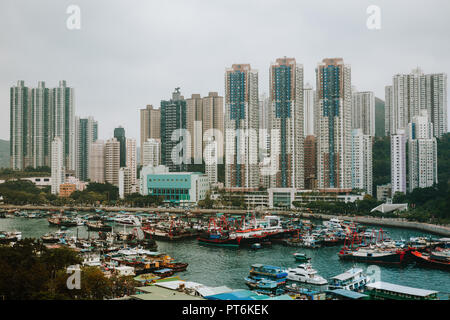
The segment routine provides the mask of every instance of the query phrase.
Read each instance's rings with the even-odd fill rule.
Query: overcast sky
[[[193,92],[205,95],[211,90],[224,94],[224,70],[234,63],[248,63],[259,72],[259,92],[268,92],[269,63],[282,56],[295,57],[305,68],[305,81],[315,85],[315,67],[324,57],[342,57],[352,68],[352,83],[359,90],[371,90],[384,101],[384,86],[390,83],[394,73],[407,73],[419,65],[425,73],[450,72],[450,2],[446,0],[425,1],[403,0],[311,0],[307,1],[287,0],[166,0],[162,1],[146,0],[96,1],[90,0],[0,0],[0,7],[0,120],[0,139],[9,139],[9,88],[19,80],[25,80],[27,86],[34,87],[39,80],[45,80],[48,87],[57,86],[59,80],[64,79],[76,90],[75,113],[82,117],[92,115],[99,123],[99,135],[102,140],[112,136],[114,127],[121,125],[125,128],[127,136],[139,138],[139,109],[150,103],[159,107],[161,99],[169,99],[174,88],[179,86],[183,95],[188,98]],[[66,27],[67,7],[74,4],[81,8],[81,30],[70,30]],[[366,8],[371,5],[378,5],[381,10],[381,30],[368,30]]]

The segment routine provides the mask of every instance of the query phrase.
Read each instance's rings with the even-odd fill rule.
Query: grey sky
[[[316,0],[312,1],[276,0],[166,0],[162,1],[144,0],[109,1],[89,0],[0,0],[0,106],[2,113],[0,120],[0,138],[9,140],[9,88],[19,80],[25,80],[27,86],[37,86],[38,80],[45,80],[48,87],[57,86],[58,80],[65,79],[76,91],[76,114],[83,117],[91,115],[99,121],[100,138],[112,137],[114,127],[123,125],[127,135],[139,139],[139,109],[150,103],[159,107],[160,100],[170,98],[174,87],[180,86],[184,96],[189,97],[193,92],[205,95],[210,91],[224,92],[224,69],[234,63],[249,63],[259,71],[259,93],[268,92],[269,64],[280,56],[294,57],[305,67],[305,81],[315,85],[315,67],[324,57],[343,57],[345,62],[352,66],[352,84],[360,90],[371,90],[384,101],[384,86],[390,83],[394,73],[405,73],[419,65],[425,73],[450,71],[449,51],[450,5],[449,1],[377,0]],[[66,9],[71,3],[81,7],[81,30],[68,30]],[[381,7],[381,30],[368,30],[366,8],[373,4]]]

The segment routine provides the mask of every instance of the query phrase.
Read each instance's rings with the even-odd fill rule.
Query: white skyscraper
[[[136,186],[137,184],[137,155],[136,144],[136,140],[132,138],[127,138],[126,141],[126,167],[130,168],[130,172],[131,178],[130,176],[132,186]]]
[[[119,185],[119,180],[120,158],[120,142],[116,138],[112,138],[107,140],[105,146],[105,181],[114,185],[117,186]]]
[[[98,140],[90,145],[89,160],[89,178],[91,182],[104,183],[105,181],[105,144],[103,140]]]
[[[64,149],[62,139],[59,137],[55,137],[52,143],[51,147],[52,151],[51,162],[51,180],[52,178],[51,187],[51,194],[59,194],[59,186],[65,182],[65,178],[64,155]]]
[[[428,116],[434,127],[434,136],[440,137],[447,132],[447,76],[445,73],[433,74],[425,74],[418,68],[413,70],[410,74],[398,74],[393,76],[392,95],[392,100],[390,106],[390,118],[392,118],[392,126],[390,126],[391,134],[395,134],[397,129],[402,129],[406,130],[413,117],[421,114],[421,110],[427,110]]]
[[[143,149],[141,150],[143,162],[142,165],[145,166],[151,165],[152,166],[156,166],[160,165],[161,161],[161,144],[159,139],[146,139],[148,140],[143,143]]]
[[[372,136],[363,134],[362,129],[352,129],[352,165],[351,169],[352,181],[352,189],[358,189],[365,190],[367,194],[373,195],[372,189],[373,184],[372,163]]]
[[[368,92],[352,92],[352,129],[362,129],[363,134],[366,135],[375,136],[375,100],[373,92],[366,91]]]
[[[315,92],[311,84],[307,83],[304,87],[303,91],[304,103],[304,135],[305,137],[309,135],[315,135],[315,108],[314,110],[315,104]]]
[[[132,193],[132,173],[130,167],[123,167],[119,169],[119,179],[118,177],[119,185],[119,196],[122,200],[126,195]]]
[[[396,192],[406,193],[406,139],[407,139],[406,135],[405,130],[401,129],[397,129],[397,134],[391,135],[391,179],[392,195],[395,195]]]
[[[410,192],[416,188],[423,188],[430,187],[437,183],[437,179],[438,175],[437,170],[437,143],[436,139],[433,135],[433,125],[429,120],[427,110],[422,110],[421,115],[413,117],[411,122],[408,127],[408,151],[409,183],[409,190]]]

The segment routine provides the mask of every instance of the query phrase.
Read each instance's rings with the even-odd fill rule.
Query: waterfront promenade
[[[365,216],[356,216],[334,215],[304,212],[297,210],[281,210],[269,209],[257,210],[253,209],[249,210],[231,209],[203,209],[197,208],[193,209],[177,208],[140,207],[103,207],[81,206],[66,207],[56,206],[45,206],[25,205],[21,206],[13,205],[0,205],[0,209],[7,210],[17,209],[20,210],[62,210],[93,211],[96,209],[100,209],[104,211],[115,212],[123,211],[134,212],[158,212],[181,213],[189,212],[193,214],[215,214],[219,212],[229,214],[245,214],[253,210],[258,214],[268,213],[280,215],[284,216],[294,214],[302,218],[309,219],[313,219],[328,220],[332,218],[337,218],[357,222],[362,224],[377,225],[389,227],[405,228],[418,230],[427,232],[446,237],[450,237],[450,225],[440,225],[410,221],[398,218],[381,218]]]

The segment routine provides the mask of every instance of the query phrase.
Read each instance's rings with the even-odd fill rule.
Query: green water
[[[225,285],[233,289],[246,288],[243,278],[247,276],[251,265],[255,263],[259,263],[285,267],[295,267],[297,264],[292,253],[299,252],[305,253],[311,258],[311,263],[320,275],[328,279],[349,269],[354,266],[360,267],[372,274],[368,264],[357,264],[347,261],[341,261],[338,257],[339,246],[316,249],[310,249],[290,247],[275,244],[270,248],[263,248],[255,251],[247,248],[228,248],[204,246],[198,244],[196,240],[188,240],[179,242],[168,242],[158,241],[158,251],[167,253],[178,261],[190,263],[187,271],[177,274],[183,279],[197,282],[212,286],[220,286]],[[428,289],[450,294],[450,273],[445,271],[423,268],[412,262],[401,267],[395,266],[376,266],[374,275],[379,280],[419,288]],[[59,228],[50,226],[46,219],[15,218],[0,219],[0,230],[9,231],[16,230],[22,232],[22,237],[38,237],[50,231],[55,231]],[[415,236],[431,236],[431,234],[413,230],[393,228],[384,228],[392,239],[408,239]],[[87,237],[88,233],[85,226],[80,227],[68,228],[75,235],[78,228],[79,237]],[[124,226],[119,226],[114,230],[123,230]],[[96,235],[95,231],[90,235]]]

